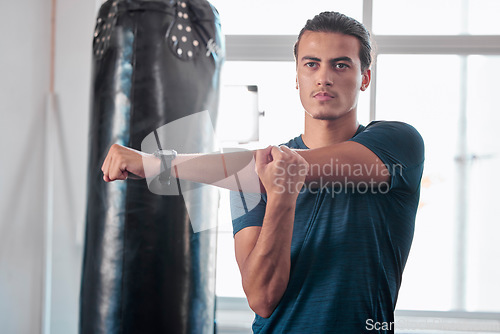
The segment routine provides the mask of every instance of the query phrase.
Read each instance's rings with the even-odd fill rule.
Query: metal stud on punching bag
[[[160,196],[149,191],[145,180],[129,180],[104,183],[100,168],[110,147],[114,142],[140,150],[142,140],[158,127],[207,109],[213,122],[216,120],[220,69],[223,59],[223,46],[218,13],[206,0],[183,0],[179,2],[166,0],[109,0],[102,5],[98,15],[93,44],[93,80],[91,109],[86,232],[80,303],[80,333],[213,333],[215,308],[215,256],[216,234],[213,229],[194,233],[186,207],[191,199],[184,196]],[[214,210],[217,206],[218,198],[208,194],[201,197],[204,205],[190,205],[201,210],[202,219],[215,220]],[[204,152],[212,151],[212,147],[202,147],[210,141],[197,140],[195,151]]]

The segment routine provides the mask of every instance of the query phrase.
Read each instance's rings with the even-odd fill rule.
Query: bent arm
[[[242,279],[242,285],[251,309],[261,317],[267,318],[271,315],[281,299],[286,289],[289,280],[291,261],[291,242],[292,238],[295,203],[284,203],[276,199],[268,198],[264,219],[262,227],[258,226],[253,226],[242,229],[235,236],[235,252]]]
[[[285,147],[272,147],[256,153],[256,170],[267,193],[267,202],[262,227],[247,227],[238,232],[235,236],[235,244],[236,258],[241,272],[243,288],[247,297],[250,307],[259,315],[266,318],[270,316],[280,301],[288,285],[291,263],[291,245],[297,196],[304,182],[308,167],[303,158],[295,152]],[[287,168],[291,173],[283,175],[282,168]],[[295,186],[288,188],[281,186],[290,184]]]
[[[171,176],[190,181],[214,185],[232,190],[257,193],[262,192],[258,176],[255,171],[254,151],[243,150],[239,152],[206,154],[179,154],[172,162],[170,170]],[[151,178],[157,176],[161,171],[161,160],[153,155],[116,144],[110,148],[101,168],[104,181],[108,182],[127,179],[130,173],[141,178]]]

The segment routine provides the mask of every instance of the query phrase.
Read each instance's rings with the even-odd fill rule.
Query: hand
[[[265,189],[268,196],[280,196],[283,200],[296,199],[304,183],[307,174],[309,170],[309,166],[306,160],[297,153],[285,146],[275,147],[277,146],[271,146],[265,149],[256,151],[256,171]]]
[[[142,178],[143,178],[148,174],[155,175],[159,173],[160,169],[160,160],[153,155],[122,146],[117,144],[113,144],[108,152],[101,169],[103,173],[103,177],[104,181],[109,182],[116,180],[123,180],[127,179],[130,173]]]

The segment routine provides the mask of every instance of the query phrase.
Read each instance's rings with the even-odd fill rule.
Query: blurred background
[[[212,0],[212,4],[218,9],[226,39],[226,63],[223,67],[220,112],[216,131],[225,147],[258,148],[287,141],[303,131],[303,111],[295,86],[295,66],[292,50],[297,35],[307,19],[324,10],[339,11],[363,22],[373,34],[378,55],[372,69],[371,89],[361,94],[358,112],[360,124],[366,124],[373,120],[398,120],[410,123],[420,131],[426,144],[426,161],[413,245],[405,271],[397,305],[396,318],[399,333],[500,333],[500,219],[498,214],[500,151],[500,109],[498,100],[500,71],[500,0],[390,0],[248,1]],[[85,212],[92,41],[96,16],[102,0],[58,0],[54,9],[51,0],[1,1],[0,8],[4,16],[0,23],[3,39],[0,55],[0,148],[0,333],[78,333],[78,310]],[[249,333],[253,315],[247,306],[234,256],[232,231],[227,192],[221,191],[218,228],[212,231],[218,235],[217,266],[217,321],[219,333]],[[55,13],[56,35],[51,36],[52,9]],[[250,107],[240,112],[242,98]],[[55,41],[55,49],[51,54],[51,41]]]

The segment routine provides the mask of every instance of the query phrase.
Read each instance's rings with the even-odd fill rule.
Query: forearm
[[[261,230],[258,238],[253,249],[240,267],[242,278],[243,287],[251,307],[256,313],[264,317],[269,317],[281,299],[287,287],[290,273],[290,261],[291,243],[293,231],[293,225],[295,209],[295,200],[284,202],[269,197],[266,208],[266,212]]]
[[[261,193],[260,181],[255,169],[254,151],[243,150],[236,152],[218,154],[179,154],[174,158],[175,154],[171,152],[160,158],[157,155],[143,152],[120,145],[114,144],[110,148],[102,167],[104,181],[108,182],[127,179],[130,175],[153,180],[161,173],[170,172],[170,177],[176,177],[184,180],[213,185],[237,191]]]
[[[197,154],[180,154],[172,161],[171,176],[181,179],[196,182],[213,185],[231,190],[247,192],[260,193],[261,189],[258,176],[255,171],[254,151],[240,151],[229,153]]]

